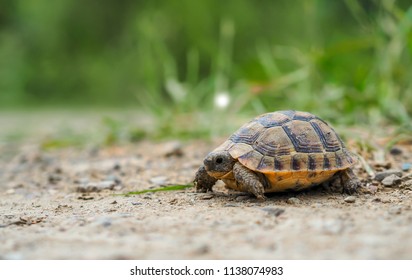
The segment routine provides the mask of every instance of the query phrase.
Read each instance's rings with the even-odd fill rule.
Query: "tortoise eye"
[[[223,158],[219,157],[217,159],[216,157],[216,162],[217,164],[221,164],[223,162]]]

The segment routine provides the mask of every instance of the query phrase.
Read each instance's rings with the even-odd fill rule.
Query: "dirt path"
[[[213,143],[195,141],[181,144],[173,142],[155,143],[142,142],[138,144],[106,148],[64,149],[45,152],[34,146],[21,146],[17,155],[1,160],[0,169],[0,259],[412,259],[412,185],[405,171],[403,181],[386,188],[379,181],[364,180],[361,192],[350,199],[339,192],[319,188],[304,192],[272,195],[264,202],[258,202],[252,197],[228,191],[221,185],[215,186],[215,193],[199,194],[191,188],[178,191],[156,192],[130,196],[115,196],[114,194],[147,189],[166,184],[186,184],[191,181],[204,155],[219,142]],[[397,158],[402,162],[411,162],[409,146],[401,146]],[[358,175],[368,177],[358,169]]]

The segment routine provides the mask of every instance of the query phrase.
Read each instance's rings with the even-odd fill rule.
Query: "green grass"
[[[135,142],[145,138],[157,139],[174,138],[207,138],[229,133],[251,117],[265,112],[286,109],[303,110],[313,112],[332,124],[381,126],[390,124],[402,127],[402,133],[411,135],[412,94],[412,7],[407,0],[359,1],[354,0],[338,1],[319,0],[299,1],[261,1],[260,6],[249,0],[228,1],[223,4],[219,0],[205,1],[157,1],[155,6],[150,0],[137,5],[134,1],[125,1],[120,5],[110,1],[102,7],[80,1],[65,0],[55,4],[53,14],[40,7],[50,5],[44,0],[26,2],[8,6],[4,26],[0,31],[0,62],[5,66],[0,74],[0,106],[58,106],[65,105],[132,107],[154,121],[149,125],[142,126],[125,123],[123,119],[105,118],[102,122],[103,144],[110,145],[125,142]],[[77,143],[70,136],[44,141],[44,149]],[[230,98],[227,107],[218,107],[215,99],[221,94]],[[16,19],[25,19],[17,24]]]
[[[192,184],[189,184],[185,185],[171,185],[163,186],[159,188],[142,190],[140,191],[136,191],[130,192],[123,194],[117,194],[115,195],[127,196],[134,195],[138,195],[148,193],[158,192],[171,191],[183,190],[187,188],[193,187],[193,185]]]
[[[156,114],[161,130],[170,133],[175,128],[163,130],[163,125],[179,124],[176,118],[187,112],[205,111],[210,116],[203,124],[197,119],[195,123],[210,131],[212,135],[231,130],[230,120],[241,114],[251,116],[265,112],[283,109],[292,109],[310,111],[333,123],[351,125],[356,124],[377,126],[392,124],[403,126],[403,133],[411,134],[412,94],[412,23],[412,6],[404,11],[395,6],[394,2],[384,1],[379,14],[369,21],[361,20],[367,18],[366,13],[355,1],[346,1],[354,18],[358,20],[360,26],[365,32],[357,37],[345,38],[329,44],[328,38],[321,38],[315,49],[302,46],[281,46],[262,42],[256,46],[255,63],[261,72],[260,80],[234,80],[230,71],[236,66],[232,56],[232,47],[235,25],[229,21],[221,23],[220,46],[213,72],[207,77],[195,83],[188,81],[179,82],[172,74],[173,81],[187,89],[185,98],[179,99],[172,97],[178,95],[168,91],[173,111],[168,110],[167,105],[159,107],[164,110],[171,115]],[[226,92],[230,97],[231,102],[227,108],[220,111],[213,103],[214,95],[219,92]],[[171,54],[164,53],[168,58],[169,66],[176,65]],[[158,104],[164,96],[157,91]]]
[[[312,47],[279,45],[267,43],[262,37],[257,41],[250,68],[244,71],[257,71],[256,79],[252,80],[246,76],[239,79],[232,73],[240,68],[233,56],[234,41],[236,33],[236,24],[229,20],[221,21],[217,55],[211,58],[212,64],[210,73],[202,78],[199,72],[199,52],[193,49],[188,52],[186,62],[188,71],[186,77],[179,78],[178,62],[161,39],[157,37],[151,46],[156,48],[146,50],[161,58],[162,66],[156,73],[164,73],[149,82],[148,88],[153,88],[148,94],[139,96],[141,102],[156,119],[158,130],[172,136],[193,135],[215,135],[233,128],[231,121],[240,115],[252,117],[257,114],[283,109],[292,109],[310,111],[333,123],[352,125],[358,124],[378,126],[388,124],[395,124],[410,128],[412,108],[412,13],[412,6],[402,11],[393,1],[383,1],[375,17],[370,18],[366,10],[355,1],[345,1],[352,17],[358,22],[361,31],[356,35],[335,40],[325,37],[319,32],[317,40]],[[214,102],[215,95],[221,92],[228,93],[231,102],[227,108],[219,109]],[[207,132],[198,131],[199,126]]]

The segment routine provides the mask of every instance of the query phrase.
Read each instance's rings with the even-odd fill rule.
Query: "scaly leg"
[[[216,183],[217,179],[213,177],[210,176],[207,172],[204,165],[202,165],[198,170],[195,176],[194,183],[197,192],[205,192],[212,191],[212,186]]]
[[[259,177],[252,171],[248,169],[244,166],[238,162],[234,164],[233,171],[233,172],[235,180],[240,187],[245,191],[252,193],[260,200],[264,200],[265,198],[264,193],[264,189],[263,185],[259,179]]]

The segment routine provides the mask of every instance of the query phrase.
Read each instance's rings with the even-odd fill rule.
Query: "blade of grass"
[[[182,190],[188,188],[193,187],[193,184],[189,184],[183,185],[175,184],[177,185],[169,185],[163,186],[159,188],[153,189],[147,189],[139,191],[130,192],[123,194],[116,194],[114,195],[120,196],[137,195],[152,192],[172,191]]]

